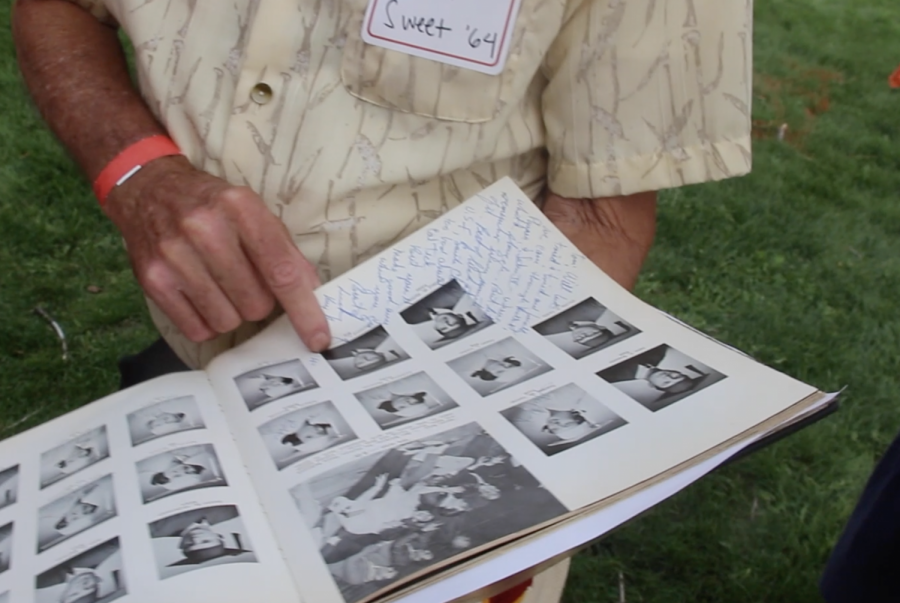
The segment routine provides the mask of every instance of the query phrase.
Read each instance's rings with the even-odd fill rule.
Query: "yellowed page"
[[[505,180],[317,292],[331,324],[336,344],[324,355],[308,353],[283,319],[237,350],[219,357],[208,370],[303,596],[316,601],[362,601],[443,564],[475,553],[491,542],[529,530],[652,479],[749,430],[817,391],[813,388],[770,369],[676,322],[623,290],[579,253],[510,181]]]
[[[292,602],[300,600],[224,418],[203,372],[170,375],[110,396],[11,439],[0,442],[0,542],[0,594],[7,593],[5,603],[54,603],[72,600],[146,602],[193,600],[238,603],[250,601]]]

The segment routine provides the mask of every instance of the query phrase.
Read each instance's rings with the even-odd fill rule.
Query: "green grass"
[[[841,411],[834,417],[708,477],[577,556],[566,596],[567,603],[617,603],[620,572],[628,603],[799,603],[819,601],[815,584],[828,553],[877,458],[900,427],[897,367],[900,355],[900,94],[890,92],[885,79],[900,60],[900,4],[895,0],[757,0],[756,27],[755,168],[751,177],[664,193],[657,241],[638,290],[653,303],[776,368],[829,391],[848,386]],[[9,436],[113,391],[117,385],[116,358],[148,344],[155,337],[117,235],[96,207],[87,186],[34,114],[18,79],[10,36],[0,31],[0,320],[0,437]],[[59,343],[47,324],[32,309],[45,307],[67,330],[70,358],[63,362]],[[790,125],[784,142],[774,138],[781,123]],[[0,18],[8,18],[8,3],[2,3]]]

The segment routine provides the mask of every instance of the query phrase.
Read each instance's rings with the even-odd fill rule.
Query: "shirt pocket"
[[[345,0],[351,9],[341,64],[341,79],[346,90],[358,99],[384,108],[440,120],[473,123],[487,122],[500,115],[507,106],[518,103],[525,94],[561,24],[564,10],[564,0],[523,0],[517,21],[510,40],[511,46],[503,71],[497,75],[491,75],[367,44],[361,34],[368,0]]]

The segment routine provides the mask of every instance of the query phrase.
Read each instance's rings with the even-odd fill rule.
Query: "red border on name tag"
[[[462,61],[482,65],[488,67],[496,67],[501,61],[504,55],[503,53],[513,19],[513,14],[516,4],[515,0],[509,0],[509,8],[504,28],[500,46],[496,54],[497,58],[494,62],[488,62],[473,60],[467,57],[436,51],[430,48],[407,43],[402,41],[374,34],[372,30],[372,25],[378,6],[379,0],[371,0],[372,4],[366,28],[367,34],[373,38],[419,50],[425,52],[453,58]],[[388,3],[393,0],[387,0]]]

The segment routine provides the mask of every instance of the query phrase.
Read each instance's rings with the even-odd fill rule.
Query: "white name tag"
[[[361,32],[363,40],[369,44],[493,75],[501,73],[506,61],[521,0],[370,0]]]

